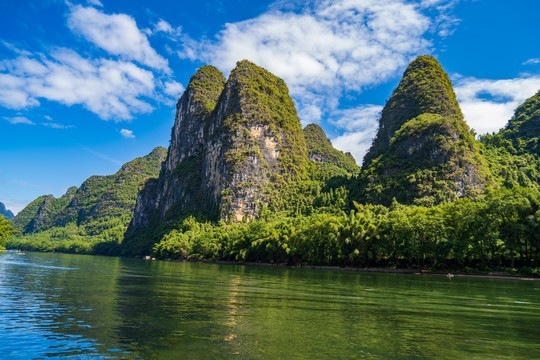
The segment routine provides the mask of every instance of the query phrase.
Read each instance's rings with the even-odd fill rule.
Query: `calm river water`
[[[214,264],[169,262],[77,255],[0,252],[0,355],[1,359],[91,358],[194,359],[234,358],[243,359],[359,359],[540,359],[540,281],[531,281],[454,278],[392,274],[381,274]]]

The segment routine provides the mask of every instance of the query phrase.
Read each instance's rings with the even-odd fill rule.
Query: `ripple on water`
[[[381,359],[424,358],[451,359],[479,358],[500,359],[540,359],[540,305],[537,295],[538,282],[501,281],[455,278],[450,282],[445,278],[390,274],[374,274],[184,263],[150,262],[127,259],[28,253],[23,255],[0,254],[0,337],[2,344],[1,358],[38,359],[65,357],[76,359],[91,357],[106,358],[238,358],[255,359],[278,358],[358,358]]]

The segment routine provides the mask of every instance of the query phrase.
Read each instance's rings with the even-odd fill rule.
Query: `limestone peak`
[[[366,166],[384,151],[388,146],[393,136],[407,121],[425,113],[436,114],[452,119],[463,121],[463,116],[456,98],[450,79],[437,60],[433,56],[422,55],[411,62],[407,68],[400,83],[382,110],[378,132],[369,151],[364,158],[364,165]]]

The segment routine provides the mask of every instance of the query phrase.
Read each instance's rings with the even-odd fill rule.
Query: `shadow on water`
[[[102,357],[158,359],[171,358],[357,358],[386,359],[432,358],[445,359],[470,358],[511,359],[534,359],[540,357],[540,302],[538,282],[504,280],[425,277],[410,275],[361,273],[233,265],[167,262],[92,256],[28,253],[22,256],[3,252],[0,256],[0,295],[3,300],[0,306],[0,321],[5,325],[0,331],[4,353],[13,358],[79,357],[94,355]]]

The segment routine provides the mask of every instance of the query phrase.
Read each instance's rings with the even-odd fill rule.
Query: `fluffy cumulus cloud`
[[[108,15],[92,7],[85,7],[78,5],[71,7],[68,17],[67,25],[72,31],[81,35],[87,40],[111,54],[120,56],[127,60],[133,60],[152,68],[170,72],[168,65],[168,61],[158,54],[151,46],[146,35],[139,29],[134,19],[126,14],[116,14]]]
[[[343,151],[350,152],[355,158],[357,163],[361,164],[363,158],[369,148],[377,130],[379,117],[383,107],[379,105],[364,105],[357,108],[342,110],[334,112],[331,120],[335,126],[346,131],[332,140],[333,145],[337,148]]]
[[[248,59],[276,74],[286,81],[296,102],[303,125],[329,118],[344,132],[334,140],[335,147],[352,153],[360,162],[375,133],[380,106],[362,106],[357,109],[341,110],[340,103],[345,94],[354,96],[365,89],[385,82],[399,74],[415,55],[429,52],[431,44],[427,39],[429,34],[450,32],[456,21],[449,14],[456,0],[429,0],[413,2],[397,0],[315,0],[307,2],[297,2],[284,7],[282,2],[256,18],[229,24],[211,40],[196,41],[183,35],[183,48],[178,53],[180,57],[210,63],[225,71],[231,70],[239,59]]]
[[[183,85],[175,81],[168,81],[163,84],[163,89],[165,93],[165,94],[169,95],[175,99],[179,97],[183,92],[185,90]]]
[[[83,57],[73,49],[55,48],[47,53],[34,53],[18,49],[10,43],[1,42],[9,49],[19,56],[13,59],[0,60],[0,105],[10,109],[20,110],[39,105],[41,99],[57,102],[67,105],[80,105],[104,119],[112,119],[117,121],[131,119],[134,114],[152,112],[152,101],[170,103],[171,96],[178,97],[183,89],[181,84],[172,79],[167,61],[151,47],[147,38],[138,28],[134,19],[124,14],[108,15],[93,7],[74,6],[69,4],[67,23],[70,29],[109,53],[108,57]],[[55,123],[43,123],[43,125],[55,128],[67,128],[71,127]],[[100,5],[93,0],[92,5]],[[167,27],[161,23],[160,28]]]
[[[124,120],[131,118],[133,113],[148,112],[152,110],[152,106],[138,97],[145,96],[151,96],[155,87],[155,79],[151,72],[141,68],[130,62],[114,61],[106,59],[85,59],[75,52],[67,49],[58,49],[49,56],[38,54],[32,57],[28,56],[21,56],[11,60],[4,60],[2,63],[9,73],[0,73],[0,105],[13,109],[21,109],[39,104],[39,97],[69,105],[80,104],[104,119]]]
[[[135,134],[134,136],[133,131],[126,129],[121,129],[120,132],[121,135],[126,138],[135,138]]]
[[[515,110],[520,104],[540,90],[540,76],[532,76],[534,77],[496,80],[469,78],[464,78],[457,80],[454,89],[464,115],[465,119],[470,126],[475,129],[478,134],[483,134],[497,131],[506,125],[507,121],[512,117]]]
[[[241,22],[226,24],[225,28],[216,36],[216,40],[199,42],[186,41],[184,50],[178,52],[180,56],[210,62],[225,70],[230,70],[239,59],[246,58],[284,78],[290,87],[293,95],[300,96],[306,92],[359,91],[365,87],[380,83],[391,77],[409,61],[411,56],[425,50],[429,44],[422,36],[430,26],[430,22],[415,5],[398,0],[342,0],[338,1],[319,1],[311,2],[298,12],[273,10],[258,17]]]

